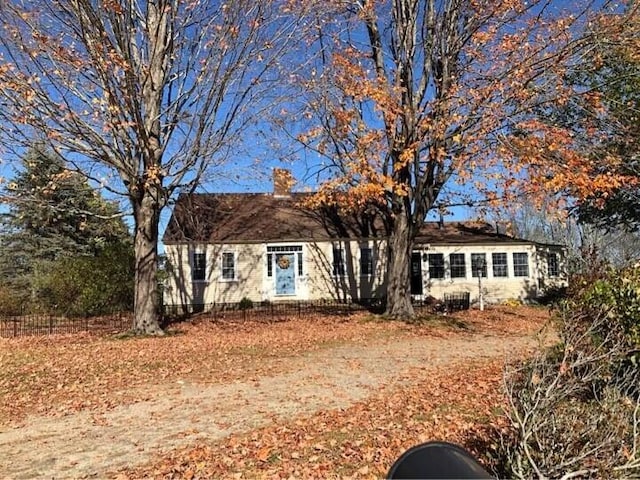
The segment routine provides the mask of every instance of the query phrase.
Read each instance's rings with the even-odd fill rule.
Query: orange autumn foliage
[[[334,202],[338,193],[343,207],[345,198],[356,209],[372,200],[388,204],[406,196],[412,203],[429,197],[420,213],[437,205],[483,198],[506,204],[515,201],[521,194],[546,196],[560,192],[579,199],[596,191],[604,196],[631,179],[617,173],[618,160],[612,153],[596,162],[578,149],[567,131],[535,120],[535,110],[543,105],[564,105],[571,96],[583,93],[574,91],[563,80],[569,66],[581,60],[593,38],[588,26],[597,23],[601,29],[607,5],[579,11],[557,4],[552,14],[538,11],[543,3],[512,0],[497,2],[474,1],[429,12],[427,2],[413,1],[407,9],[392,1],[364,1],[354,17],[339,17],[342,27],[369,40],[356,43],[335,33],[330,56],[320,80],[312,79],[308,85],[318,94],[308,106],[309,115],[329,119],[300,137],[301,141],[326,157],[337,173],[320,187],[315,203]],[[637,15],[606,15],[606,30],[617,40],[637,41]],[[468,195],[456,199],[446,196],[446,185],[454,180],[465,186]],[[465,9],[467,28],[448,25]],[[434,40],[429,44],[417,27],[421,22]],[[587,92],[593,102],[597,103],[597,95]],[[439,50],[438,42],[452,42]],[[413,217],[418,226],[422,219]]]
[[[322,60],[301,83],[305,89],[303,117],[316,123],[298,139],[323,159],[318,169],[324,177],[310,205],[335,204],[343,211],[361,212],[364,206],[373,204],[384,220],[388,242],[387,316],[398,319],[411,317],[409,260],[412,244],[431,210],[445,211],[452,205],[481,205],[493,207],[517,204],[523,198],[539,203],[550,196],[562,201],[569,197],[576,201],[596,192],[604,198],[629,179],[617,170],[619,160],[612,151],[594,160],[568,129],[538,121],[541,111],[565,107],[574,96],[584,94],[565,81],[572,67],[587,60],[591,44],[605,31],[622,38],[633,24],[624,13],[610,14],[618,7],[607,1],[578,8],[565,2],[541,0],[476,0],[431,2],[424,0],[369,0],[357,2],[329,1],[318,14],[318,41]]]

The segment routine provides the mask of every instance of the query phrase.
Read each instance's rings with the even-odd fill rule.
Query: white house
[[[239,302],[245,298],[254,302],[309,301],[324,299],[349,300],[365,303],[386,296],[386,238],[378,220],[368,215],[351,218],[339,218],[334,208],[312,211],[300,206],[307,193],[290,193],[286,184],[276,178],[274,194],[192,194],[179,197],[163,240],[170,272],[163,301],[168,305],[202,305]],[[481,290],[489,303],[509,299],[536,299],[550,287],[566,285],[563,248],[558,245],[545,245],[499,233],[496,228],[484,223],[433,222],[426,224],[417,237],[411,259],[411,287],[414,298],[420,300],[430,296],[441,298],[445,293],[469,291],[473,302]]]

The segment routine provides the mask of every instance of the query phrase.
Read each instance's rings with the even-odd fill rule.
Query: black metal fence
[[[375,309],[376,305],[364,305],[351,302],[321,301],[320,302],[254,303],[226,303],[191,305],[164,305],[163,310],[163,324],[166,325],[192,318],[214,321],[222,320],[237,321],[281,321],[291,318],[300,318],[321,315],[347,316],[357,311],[364,311],[368,309]],[[123,332],[132,328],[133,315],[131,312],[121,312],[102,316],[90,317],[76,317],[53,314],[33,313],[11,314],[0,314],[0,337],[19,337],[33,335],[69,334],[84,332]]]
[[[320,301],[297,301],[277,303],[269,302],[212,303],[208,304],[182,305],[164,305],[164,316],[168,321],[195,316],[199,318],[211,320],[241,320],[245,321],[254,320],[274,321],[294,317],[306,317],[317,315],[346,316],[358,311],[382,311],[383,306],[372,303],[359,303],[347,301],[324,300]]]
[[[119,312],[114,314],[92,317],[71,317],[49,314],[0,315],[0,337],[15,337],[35,335],[70,334],[85,332],[122,332],[131,328],[133,315],[129,312]]]
[[[281,321],[291,318],[303,318],[317,315],[328,316],[347,316],[357,312],[369,311],[373,313],[382,313],[385,308],[384,300],[372,299],[358,302],[333,300],[285,302],[281,303],[244,301],[239,303],[223,303],[188,305],[165,305],[163,311],[163,321],[165,325],[190,318],[214,321]],[[118,312],[112,314],[90,317],[73,317],[54,314],[15,314],[9,315],[0,313],[0,337],[16,337],[34,335],[69,334],[84,332],[121,332],[131,329],[134,315],[130,312]],[[414,302],[414,309],[417,313],[465,310],[469,308],[469,292],[459,292],[452,294],[446,294],[443,301],[432,298]]]
[[[227,303],[164,305],[164,317],[169,321],[196,316],[201,319],[212,320],[233,320],[252,321],[256,320],[273,321],[295,317],[308,317],[313,315],[336,316],[345,316],[357,312],[368,311],[374,313],[382,313],[386,306],[385,301],[381,299],[368,299],[357,302],[346,300],[294,301],[288,302],[256,302],[246,301],[238,303]],[[470,305],[470,292],[458,292],[445,296],[443,301],[432,297],[422,300],[413,300],[413,308],[417,313],[434,312],[450,312],[469,309]]]
[[[451,293],[445,293],[443,303],[444,310],[449,311],[457,311],[466,310],[470,308],[470,292],[453,292]]]

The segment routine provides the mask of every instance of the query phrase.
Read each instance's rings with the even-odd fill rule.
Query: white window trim
[[[489,263],[488,264],[488,273],[490,273],[489,278],[496,281],[511,281],[514,279],[510,275],[511,272],[509,258],[509,252],[505,251],[499,251],[495,252],[489,252],[487,259]],[[493,253],[505,254],[505,264],[497,264],[497,265],[505,267],[505,271],[506,275],[502,276],[496,276],[495,274],[494,267],[496,264],[494,264]]]
[[[520,279],[531,278],[532,273],[532,269],[531,260],[532,256],[530,252],[524,251],[520,251],[516,252],[512,252],[511,259],[512,259],[512,263],[513,279]],[[527,264],[526,262],[527,270],[527,275],[516,275],[516,266],[523,266],[526,264],[516,264],[515,259],[515,254],[522,254],[526,255],[527,259]]]
[[[200,284],[209,282],[208,278],[207,269],[208,271],[207,264],[207,260],[209,256],[205,249],[197,249],[192,252],[190,260],[191,276],[191,282]],[[194,279],[195,267],[195,255],[199,254],[205,254],[205,260],[204,279]]]
[[[376,257],[374,253],[374,250],[372,246],[367,246],[361,245],[359,248],[359,256],[358,260],[359,274],[361,278],[370,278],[375,275],[375,271]],[[362,273],[362,249],[368,249],[371,253],[371,273]]]
[[[274,277],[274,273],[273,269],[274,267],[273,262],[274,264],[274,259],[273,255],[275,255],[275,253],[266,251],[264,259],[265,267],[264,275],[266,279],[271,279]],[[269,275],[269,269],[271,269],[271,275]],[[271,255],[271,260],[269,261],[270,257]]]
[[[219,259],[220,259],[219,270],[219,276],[218,281],[223,283],[234,282],[238,282],[238,255],[236,251],[232,250],[224,250],[220,252]],[[223,274],[224,264],[224,254],[233,254],[233,274],[234,274],[233,278],[224,278]]]
[[[347,277],[346,253],[344,248],[342,246],[338,247],[332,247],[332,261],[331,266],[332,272],[332,277],[341,279]],[[336,250],[340,251],[341,262],[342,266],[342,273],[336,273],[336,266],[335,259],[336,261],[335,254]]]
[[[556,279],[561,277],[560,256],[558,252],[548,252],[546,265],[547,275],[548,278]],[[552,275],[550,265],[550,260],[551,256],[555,257],[556,267],[556,273]]]
[[[460,281],[464,281],[469,278],[469,274],[470,262],[467,262],[467,255],[465,252],[461,252],[452,252],[448,254],[449,266],[448,270],[449,276],[448,275],[449,280],[453,282]],[[451,259],[451,255],[462,255],[464,263],[464,272],[465,272],[464,276],[453,276],[453,267]]]
[[[308,274],[305,264],[305,258],[307,258],[307,248],[305,244],[301,243],[289,243],[285,244],[267,244],[266,247],[264,261],[265,266],[264,277],[265,279],[270,280],[275,278],[275,255],[282,253],[286,253],[294,255],[295,274],[296,282],[300,279],[306,279]],[[281,247],[293,247],[297,249],[278,251],[269,251],[269,248],[278,248]],[[270,262],[272,270],[272,275],[268,276],[268,268],[266,264],[270,254],[272,257],[272,261]],[[299,274],[300,264],[302,267],[302,275]],[[300,254],[302,254],[302,263],[300,263]]]
[[[470,257],[471,277],[472,280],[477,280],[478,278],[487,279],[489,278],[489,264],[487,252],[474,251],[470,253]],[[474,255],[481,255],[485,258],[483,259],[484,265],[484,275],[475,276],[473,257],[474,259]]]
[[[448,280],[448,274],[449,274],[447,266],[448,254],[443,252],[431,251],[427,252],[427,266],[425,270],[426,277],[429,281],[438,282],[442,282]],[[442,268],[443,273],[442,277],[431,277],[431,263],[429,260],[429,255],[442,255]],[[423,273],[423,277],[425,276]]]

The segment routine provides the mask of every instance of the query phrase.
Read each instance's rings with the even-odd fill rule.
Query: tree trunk
[[[160,326],[160,320],[159,301],[157,283],[158,235],[160,206],[150,193],[146,192],[132,200],[135,220],[135,241],[134,245],[135,259],[135,279],[134,320],[133,329],[136,334],[160,335],[164,333]]]
[[[396,215],[388,246],[388,279],[386,315],[395,320],[407,320],[412,318],[414,314],[411,298],[410,267],[410,262],[413,245],[413,237],[404,206]]]

